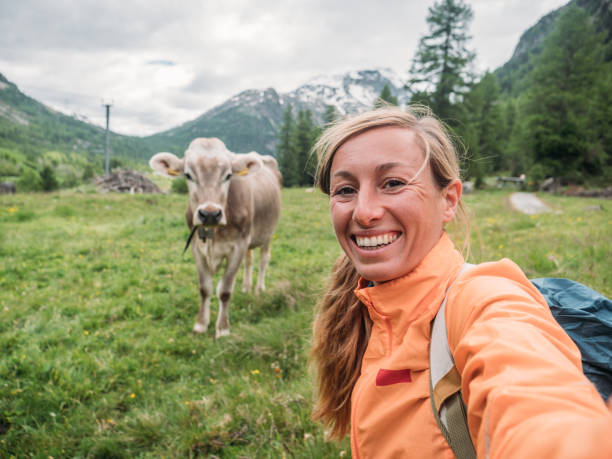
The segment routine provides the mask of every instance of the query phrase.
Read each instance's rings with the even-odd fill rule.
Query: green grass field
[[[195,337],[191,332],[199,301],[195,266],[190,253],[180,256],[188,233],[183,218],[186,196],[173,195],[103,195],[86,192],[0,196],[0,457],[283,457],[337,457],[350,454],[348,442],[326,443],[322,428],[311,421],[312,385],[307,363],[313,308],[330,266],[340,252],[330,228],[326,197],[299,189],[283,190],[283,213],[275,236],[265,295],[234,293],[230,310],[232,336],[215,341],[213,325],[207,334]],[[544,196],[555,212],[532,217],[509,210],[507,192],[493,191],[468,196],[466,200],[472,212],[471,262],[510,257],[523,267],[529,277],[570,277],[612,295],[612,218],[610,201]],[[217,301],[213,299],[212,320],[215,324]]]

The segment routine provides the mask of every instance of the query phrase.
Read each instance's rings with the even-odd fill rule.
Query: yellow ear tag
[[[171,168],[167,168],[167,172],[169,175],[176,176],[180,175],[180,172],[176,170]]]
[[[238,175],[242,176],[247,175],[248,171],[248,168],[246,167],[245,166],[243,170],[242,168],[242,170],[238,172]]]

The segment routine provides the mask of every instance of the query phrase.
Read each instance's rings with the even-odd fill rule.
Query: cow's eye
[[[192,175],[188,172],[185,172],[184,174],[186,179],[192,181],[193,179]]]
[[[232,173],[228,173],[225,178],[224,180],[227,181],[231,179],[232,175]]]

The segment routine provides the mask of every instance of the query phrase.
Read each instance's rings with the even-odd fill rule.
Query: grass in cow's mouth
[[[194,226],[191,230],[191,231],[186,242],[186,244],[184,248],[183,253],[184,254],[189,246],[193,237],[193,236],[198,229],[198,226]]]
[[[183,214],[185,195],[121,195],[68,192],[45,194],[0,195],[0,457],[52,456],[57,457],[282,457],[329,457],[350,456],[348,442],[325,442],[324,429],[310,420],[313,384],[307,364],[314,306],[333,263],[341,253],[330,226],[328,199],[316,193],[307,193],[302,189],[283,189],[281,218],[272,245],[265,294],[241,293],[242,269],[238,275],[231,303],[232,336],[214,341],[218,302],[215,295],[212,300],[210,330],[197,338],[191,332],[200,301],[193,257],[174,256],[189,234]],[[511,257],[532,277],[565,277],[577,279],[611,297],[611,212],[604,200],[543,195],[548,204],[562,212],[528,217],[511,211],[505,206],[506,191],[479,192],[465,198],[478,217],[472,220],[472,262]],[[601,210],[584,210],[591,206],[601,206]]]
[[[207,228],[201,225],[199,225],[192,228],[187,240],[184,248],[183,253],[184,254],[189,246],[193,237],[193,236],[197,230],[198,235],[203,242],[206,242],[207,238],[212,239],[214,234],[214,228]]]

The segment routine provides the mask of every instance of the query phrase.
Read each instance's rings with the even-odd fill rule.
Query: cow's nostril
[[[206,225],[214,225],[218,224],[221,219],[222,215],[222,211],[220,210],[212,211],[198,210],[198,216],[202,223]]]

